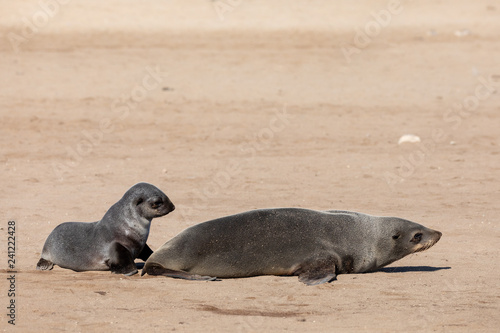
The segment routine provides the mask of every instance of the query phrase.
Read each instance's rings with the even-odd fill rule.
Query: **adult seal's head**
[[[158,275],[195,280],[210,280],[216,278],[232,278],[262,275],[297,275],[302,282],[309,285],[320,284],[334,280],[336,275],[344,273],[360,273],[376,270],[410,254],[428,249],[440,239],[441,233],[410,221],[393,217],[380,217],[345,211],[319,211],[290,208],[256,210],[229,216],[202,223],[187,229],[166,243],[149,257],[145,265],[142,274]]]
[[[61,224],[54,229],[48,237],[43,248],[40,260],[37,265],[37,269],[42,270],[52,269],[54,264],[63,268],[67,268],[77,271],[106,270],[127,275],[132,275],[138,272],[134,260],[138,258],[146,261],[153,252],[146,243],[149,234],[151,219],[163,216],[175,209],[174,205],[162,191],[153,185],[146,183],[138,183],[130,188],[117,203],[108,210],[100,221],[91,223],[77,222],[68,222]]]

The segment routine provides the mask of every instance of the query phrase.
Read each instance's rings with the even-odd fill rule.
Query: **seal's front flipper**
[[[36,269],[39,270],[52,270],[54,265],[53,263],[45,259],[41,258],[37,264]]]
[[[336,279],[336,274],[334,273],[326,274],[319,274],[319,272],[304,272],[298,275],[300,276],[298,277],[299,281],[309,286],[322,284],[328,282],[330,282]]]
[[[141,276],[146,273],[150,275],[160,275],[169,277],[189,280],[206,281],[214,281],[218,279],[215,277],[207,276],[203,276],[195,274],[191,274],[187,272],[168,269],[156,264],[150,264],[145,267],[142,272]]]
[[[302,264],[300,268],[295,271],[294,275],[298,275],[299,281],[307,285],[317,285],[332,281],[336,279],[336,274],[335,272],[336,268],[335,261],[333,257],[328,257],[323,259],[313,259]]]
[[[151,248],[146,244],[145,244],[141,252],[138,256],[138,258],[144,261],[148,261],[147,260],[153,252]]]
[[[112,272],[116,274],[123,274],[127,276],[130,276],[138,273],[135,262],[131,254],[124,246],[116,242],[111,245],[110,256],[106,263]]]

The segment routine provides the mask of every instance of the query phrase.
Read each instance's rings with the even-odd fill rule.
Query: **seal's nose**
[[[435,231],[437,235],[437,238],[436,242],[441,238],[442,234],[441,232],[437,231]]]

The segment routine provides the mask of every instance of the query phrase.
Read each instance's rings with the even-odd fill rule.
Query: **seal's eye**
[[[421,241],[423,234],[421,233],[416,233],[411,241],[412,242],[413,242],[417,243]]]
[[[163,201],[160,199],[155,200],[152,204],[151,202],[151,208],[155,209],[159,207],[163,204]]]
[[[398,233],[397,235],[393,235],[392,238],[395,240],[400,238],[400,236]]]

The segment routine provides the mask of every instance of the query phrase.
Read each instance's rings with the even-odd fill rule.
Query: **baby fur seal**
[[[143,269],[142,274],[158,275],[195,280],[212,280],[216,278],[234,278],[264,275],[297,275],[300,281],[308,285],[316,285],[334,280],[339,273],[362,273],[376,270],[410,254],[428,249],[440,239],[442,233],[410,221],[394,217],[378,217],[355,212],[343,211],[320,211],[292,208],[254,210],[201,223],[185,230],[167,242],[150,256]]]
[[[151,219],[163,216],[174,210],[175,206],[163,192],[153,185],[146,183],[138,183],[130,188],[119,201],[112,206],[100,221],[91,223],[79,222],[68,222],[58,225],[49,235],[44,245],[41,256],[36,268],[40,270],[50,270],[55,265],[77,271],[104,271],[109,270],[115,273],[129,276],[138,272],[134,259],[139,258],[146,261],[153,251],[146,243],[149,234]]]

